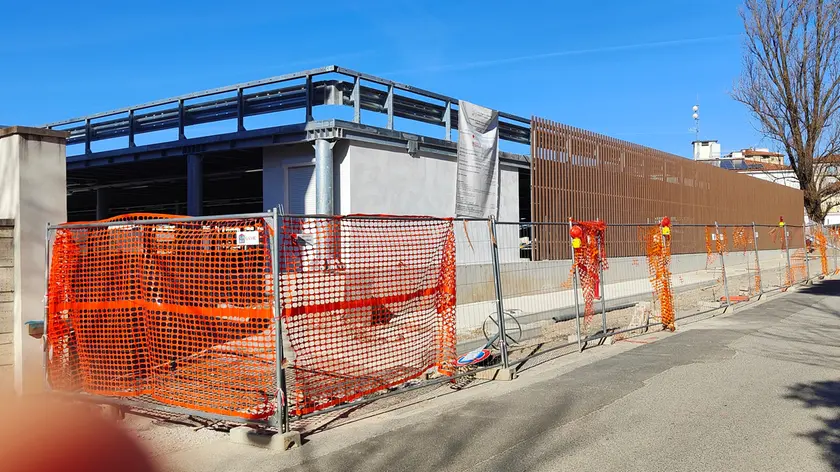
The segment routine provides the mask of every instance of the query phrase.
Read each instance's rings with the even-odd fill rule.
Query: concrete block
[[[10,334],[6,334],[0,335],[0,365],[12,365],[14,361],[14,353],[13,336],[10,332]]]
[[[292,431],[285,433],[278,433],[260,430],[247,426],[241,426],[230,429],[230,439],[233,443],[258,447],[271,450],[284,451],[295,447],[299,447],[301,443],[300,437],[300,433],[296,431]]]
[[[495,369],[491,369],[482,371],[475,374],[475,378],[485,380],[497,380],[508,381],[513,380],[516,376],[516,370],[513,368],[499,368]]]
[[[12,267],[14,260],[14,252],[13,239],[10,237],[4,238],[0,236],[0,267]],[[1,229],[0,233],[2,233]]]
[[[14,289],[14,270],[11,268],[7,268],[3,267],[5,268],[0,268],[0,292],[12,292]]]
[[[9,333],[13,331],[13,302],[7,302],[0,300],[0,333]]]
[[[9,365],[2,365],[2,361],[0,361],[0,397],[10,395],[14,393],[14,373],[13,366]]]
[[[616,341],[614,338],[614,336],[606,336],[608,337],[604,338],[604,344],[607,345],[613,345]]]

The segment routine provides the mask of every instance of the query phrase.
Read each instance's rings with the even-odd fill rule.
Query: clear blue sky
[[[0,34],[0,123],[35,125],[209,88],[331,64],[341,65],[524,116],[536,115],[690,157],[691,107],[699,97],[702,139],[719,139],[724,150],[771,145],[756,132],[745,109],[728,96],[741,67],[741,23],[737,0],[627,2],[622,0],[591,2],[541,1],[409,1],[309,2],[265,1],[235,2],[208,0],[190,6],[175,2],[48,1],[11,3],[2,9],[7,19]]]

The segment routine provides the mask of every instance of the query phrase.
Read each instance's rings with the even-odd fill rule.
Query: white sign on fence
[[[498,124],[498,111],[486,108],[463,101],[459,101],[456,199],[455,212],[456,216],[482,218],[493,216],[498,218],[499,187]]]
[[[237,231],[237,245],[242,246],[254,246],[259,245],[260,240],[258,231]]]

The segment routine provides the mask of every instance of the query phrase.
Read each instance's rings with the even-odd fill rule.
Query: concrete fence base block
[[[284,451],[295,447],[299,447],[301,443],[300,433],[296,431],[290,431],[286,433],[278,433],[260,430],[247,426],[240,426],[231,429],[229,435],[232,442],[238,444],[242,444],[277,451]]]
[[[508,381],[513,380],[516,376],[516,370],[513,368],[499,368],[495,369],[491,369],[479,372],[475,374],[475,378],[485,380],[499,380]]]

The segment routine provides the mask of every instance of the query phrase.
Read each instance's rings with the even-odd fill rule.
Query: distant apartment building
[[[720,144],[715,140],[693,141],[694,160],[704,162],[714,166],[734,171],[764,180],[794,188],[799,188],[799,181],[790,166],[785,163],[785,155],[773,152],[766,148],[752,148],[735,151],[722,155],[720,149]],[[818,165],[818,169],[826,173],[823,186],[838,185],[838,168],[840,168],[840,156],[831,156]],[[840,206],[832,209],[825,218],[825,225],[840,225]],[[840,203],[840,197],[835,197],[834,201]]]

